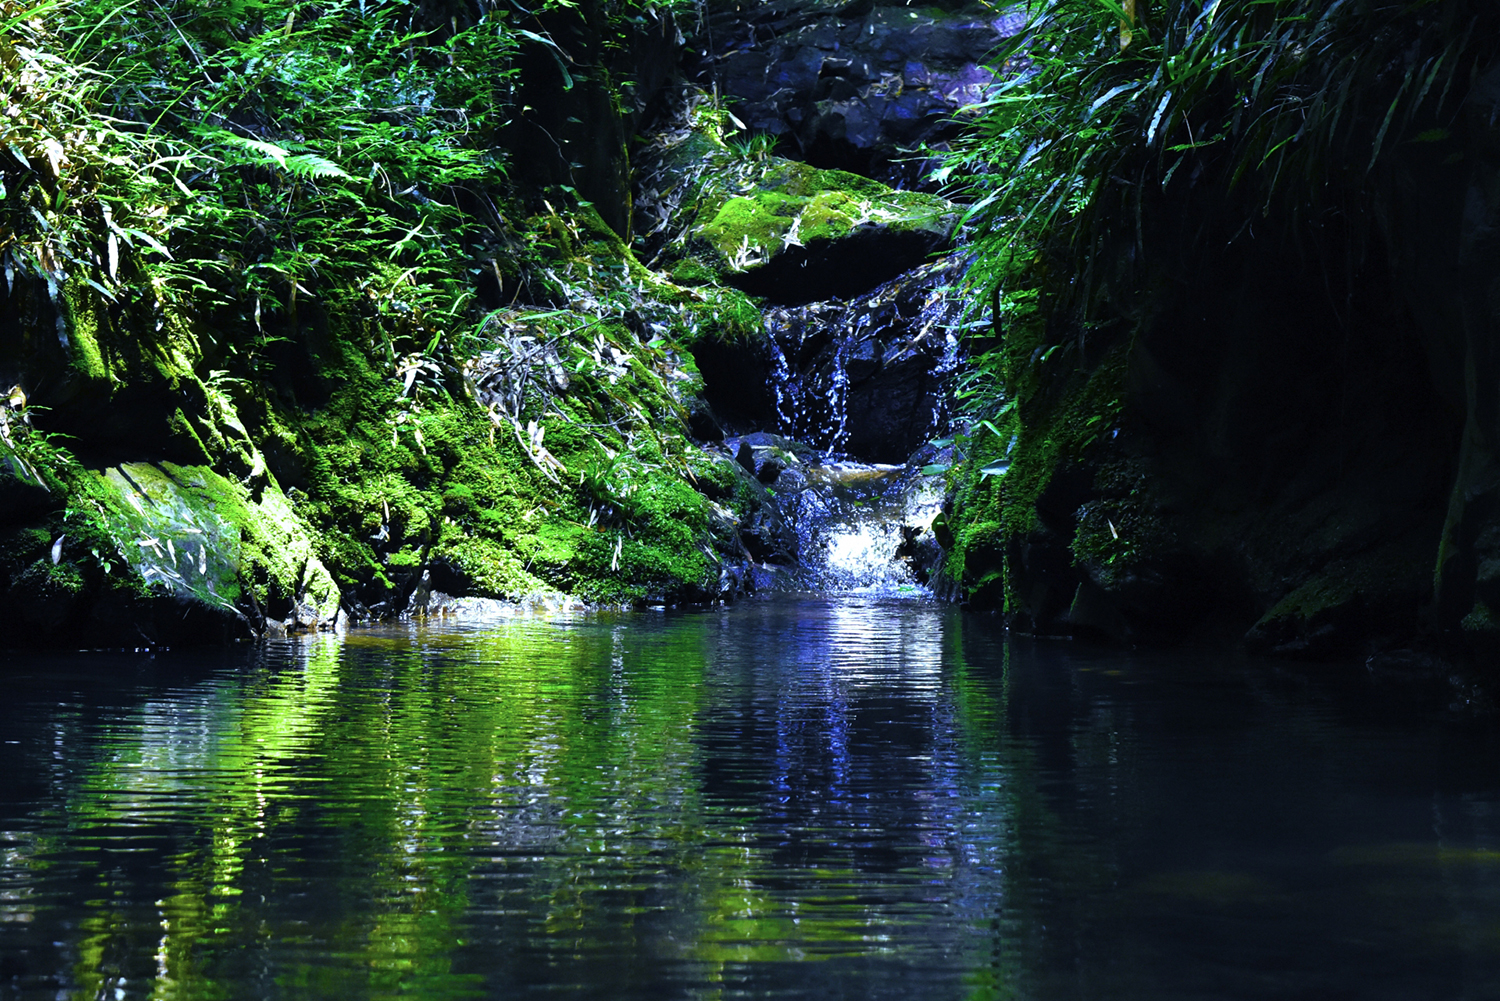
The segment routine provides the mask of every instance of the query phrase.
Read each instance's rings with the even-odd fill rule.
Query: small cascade
[[[799,537],[801,560],[797,581],[806,589],[846,591],[857,590],[898,591],[925,589],[939,553],[935,543],[929,546],[931,524],[943,504],[943,483],[939,477],[926,477],[904,466],[871,465],[834,461],[808,468],[805,488],[793,492],[781,503]]]
[[[753,569],[757,590],[866,591],[925,595],[941,555],[930,528],[943,505],[945,485],[941,476],[924,475],[916,462],[900,465],[863,463],[838,458],[782,436],[758,433],[727,441],[768,487],[769,502],[780,521],[794,537],[794,562],[779,565],[765,561]]]
[[[930,528],[944,501],[943,477],[922,474],[924,466],[944,463],[944,457],[932,443],[946,432],[952,378],[960,363],[959,336],[965,304],[956,290],[968,261],[952,257],[915,269],[856,298],[770,308],[765,313],[764,363],[770,391],[762,419],[777,429],[728,437],[724,444],[766,490],[765,512],[756,523],[752,572],[756,590],[869,591],[925,595],[942,553]]]
[[[802,306],[771,308],[765,315],[766,344],[771,358],[770,382],[774,393],[779,433],[836,453],[847,429],[847,374],[842,373],[845,337],[836,336],[848,307],[836,300]]]
[[[953,257],[919,268],[847,302],[836,300],[768,309],[766,316],[766,343],[779,434],[808,443],[838,459],[852,457],[891,464],[901,463],[926,441],[941,434],[946,417],[947,385],[959,362],[959,328],[964,302],[953,292],[967,261]]]

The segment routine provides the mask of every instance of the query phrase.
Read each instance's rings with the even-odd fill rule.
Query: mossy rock
[[[731,147],[723,141],[723,116],[700,113],[651,137],[642,153],[645,173],[655,183],[645,185],[638,206],[653,224],[642,227],[670,237],[657,256],[673,261],[672,278],[685,284],[703,284],[713,278],[777,303],[800,303],[860,295],[949,247],[961,213],[952,203],[931,194],[896,190],[869,178]]]
[[[1246,646],[1253,651],[1294,658],[1321,660],[1360,655],[1411,641],[1421,630],[1416,611],[1428,596],[1430,547],[1417,537],[1392,543],[1358,556],[1335,560],[1288,593],[1262,616],[1246,636]],[[1476,632],[1483,631],[1486,625],[1475,616]]]
[[[878,182],[842,171],[817,169],[801,163],[774,158],[755,186],[732,193],[709,188],[699,201],[687,246],[715,266],[724,281],[775,302],[803,302],[855,296],[925,262],[931,255],[948,248],[959,217],[956,208],[944,199],[925,193],[893,190]]]
[[[136,462],[93,473],[107,533],[142,585],[248,620],[255,626],[314,628],[331,624],[339,609],[340,591],[314,551],[313,539],[285,496],[273,484],[253,498],[243,486],[207,468]]]
[[[712,247],[719,264],[733,270],[744,270],[746,258],[764,260],[797,246],[847,238],[858,226],[883,225],[895,230],[917,229],[945,236],[951,231],[952,207],[944,200],[927,194],[895,191],[859,176],[840,171],[819,169],[785,160],[764,176],[756,189],[724,199],[706,198],[700,206],[694,234]]]

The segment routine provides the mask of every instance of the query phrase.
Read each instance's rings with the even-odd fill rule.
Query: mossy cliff
[[[740,292],[691,275],[678,280],[643,267],[629,247],[629,139],[671,63],[671,12],[627,5],[560,5],[480,16],[433,6],[276,3],[239,11],[188,5],[161,17],[74,2],[34,13],[7,1],[0,71],[9,118],[1,158],[0,382],[14,387],[0,409],[0,549],[15,644],[133,645],[235,637],[422,610],[436,591],[516,600],[576,598],[605,603],[715,601],[739,592],[749,531],[766,494],[732,459],[698,444],[715,430],[696,397],[702,385],[686,345],[759,327],[759,310]],[[165,86],[182,92],[164,112],[146,96]]]

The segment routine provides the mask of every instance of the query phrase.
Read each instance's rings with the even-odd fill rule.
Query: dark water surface
[[[1449,709],[1446,691],[1189,654],[1119,655],[1065,644],[1007,643],[992,623],[919,602],[853,596],[751,601],[724,611],[514,620],[358,632],[207,654],[11,656],[0,673],[0,998],[591,998],[1500,999],[1500,749],[1493,720]]]

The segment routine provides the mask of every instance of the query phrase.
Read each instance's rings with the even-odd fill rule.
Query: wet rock
[[[1425,631],[1418,611],[1431,603],[1433,547],[1441,528],[1445,458],[1430,442],[1446,440],[1445,414],[1421,384],[1427,371],[1405,342],[1379,343],[1376,326],[1358,347],[1360,382],[1346,375],[1341,335],[1313,335],[1293,316],[1205,333],[1206,302],[1175,328],[1165,323],[1114,348],[1116,359],[1094,371],[1093,400],[1127,400],[1123,413],[1093,408],[1094,429],[1073,454],[1048,460],[1041,476],[1017,481],[1005,499],[1018,530],[1004,530],[994,508],[959,512],[968,588],[981,587],[974,556],[1002,556],[1013,623],[1019,628],[1134,643],[1241,641],[1255,652],[1305,659],[1345,658],[1411,643]],[[1077,431],[1084,378],[1058,368],[1049,398],[1031,411],[1032,442]],[[1018,448],[1015,463],[1025,469],[1038,457]],[[1412,405],[1398,417],[1391,412],[1392,399]]]
[[[864,296],[768,310],[765,337],[743,344],[706,343],[693,349],[714,410],[731,415],[741,427],[775,427],[796,438],[859,461],[900,463],[944,428],[952,377],[960,360],[959,329],[965,302],[957,288],[967,262],[958,256],[917,268]]]
[[[788,523],[767,484],[779,482],[811,452],[807,446],[773,434],[757,433],[738,438],[725,439],[724,448],[734,458],[730,468],[736,469],[738,481],[733,490],[741,515],[737,519],[727,508],[719,508],[714,534],[725,541],[722,549],[731,552],[738,548],[747,563],[791,565],[798,561],[798,539],[793,526]],[[756,590],[755,577],[748,567],[727,559],[721,566],[721,589],[730,588],[724,595],[729,598],[739,589]]]
[[[1336,560],[1277,602],[1246,634],[1245,645],[1250,651],[1292,658],[1321,659],[1366,654],[1397,642],[1405,642],[1420,631],[1417,610],[1424,596],[1426,578],[1430,572],[1427,547],[1414,539],[1378,547],[1375,551],[1347,559]]]
[[[56,499],[35,470],[17,455],[0,456],[0,524],[24,520],[39,514],[56,503]]]
[[[1454,668],[1452,663],[1428,650],[1408,648],[1399,648],[1376,652],[1366,658],[1365,667],[1371,678],[1377,681],[1397,684],[1446,683]]]
[[[735,454],[736,460],[742,468],[753,475],[756,471],[754,452],[751,443],[741,440]]]
[[[139,462],[119,464],[100,471],[80,471],[72,498],[87,497],[89,515],[64,517],[55,509],[50,520],[7,525],[0,533],[0,566],[12,645],[83,645],[96,648],[130,648],[226,641],[332,627],[340,614],[340,590],[313,550],[312,535],[273,483],[254,496],[247,488],[204,467]]]
[[[918,525],[904,524],[900,526],[901,540],[895,551],[896,557],[906,562],[913,578],[916,582],[925,586],[929,585],[943,557],[943,551],[937,540],[935,532]]]
[[[776,483],[783,472],[786,468],[781,461],[775,458],[768,458],[761,463],[755,475],[760,482],[768,485]]]
[[[698,396],[689,396],[685,403],[687,414],[687,425],[689,433],[696,441],[704,443],[718,442],[723,440],[725,432],[718,418],[707,401]]]
[[[775,500],[786,521],[797,528],[800,559],[781,586],[812,590],[870,588],[900,591],[926,586],[942,556],[929,526],[942,505],[943,485],[939,478],[923,475],[916,466],[854,463],[821,457],[800,467],[794,479],[787,470],[778,481]]]
[[[774,488],[778,493],[799,491],[807,488],[810,482],[808,476],[803,470],[795,468],[782,468],[773,483]]]
[[[772,350],[771,382],[777,393],[777,418],[784,429],[819,446],[867,462],[900,463],[942,429],[951,376],[960,358],[957,328],[964,303],[955,291],[967,262],[961,258],[950,258],[915,270],[847,304],[823,303],[768,312],[767,335]]]
[[[711,53],[696,73],[701,86],[736,96],[735,113],[752,131],[779,137],[807,161],[824,167],[838,167],[890,180],[913,179],[922,171],[900,161],[901,151],[944,142],[955,131],[959,110],[982,99],[997,76],[987,63],[990,52],[1025,25],[1023,15],[975,5],[951,9],[860,3],[831,4],[808,0],[784,0],[775,3],[726,5],[715,10],[698,42]],[[1002,76],[1015,67],[1001,67]]]

